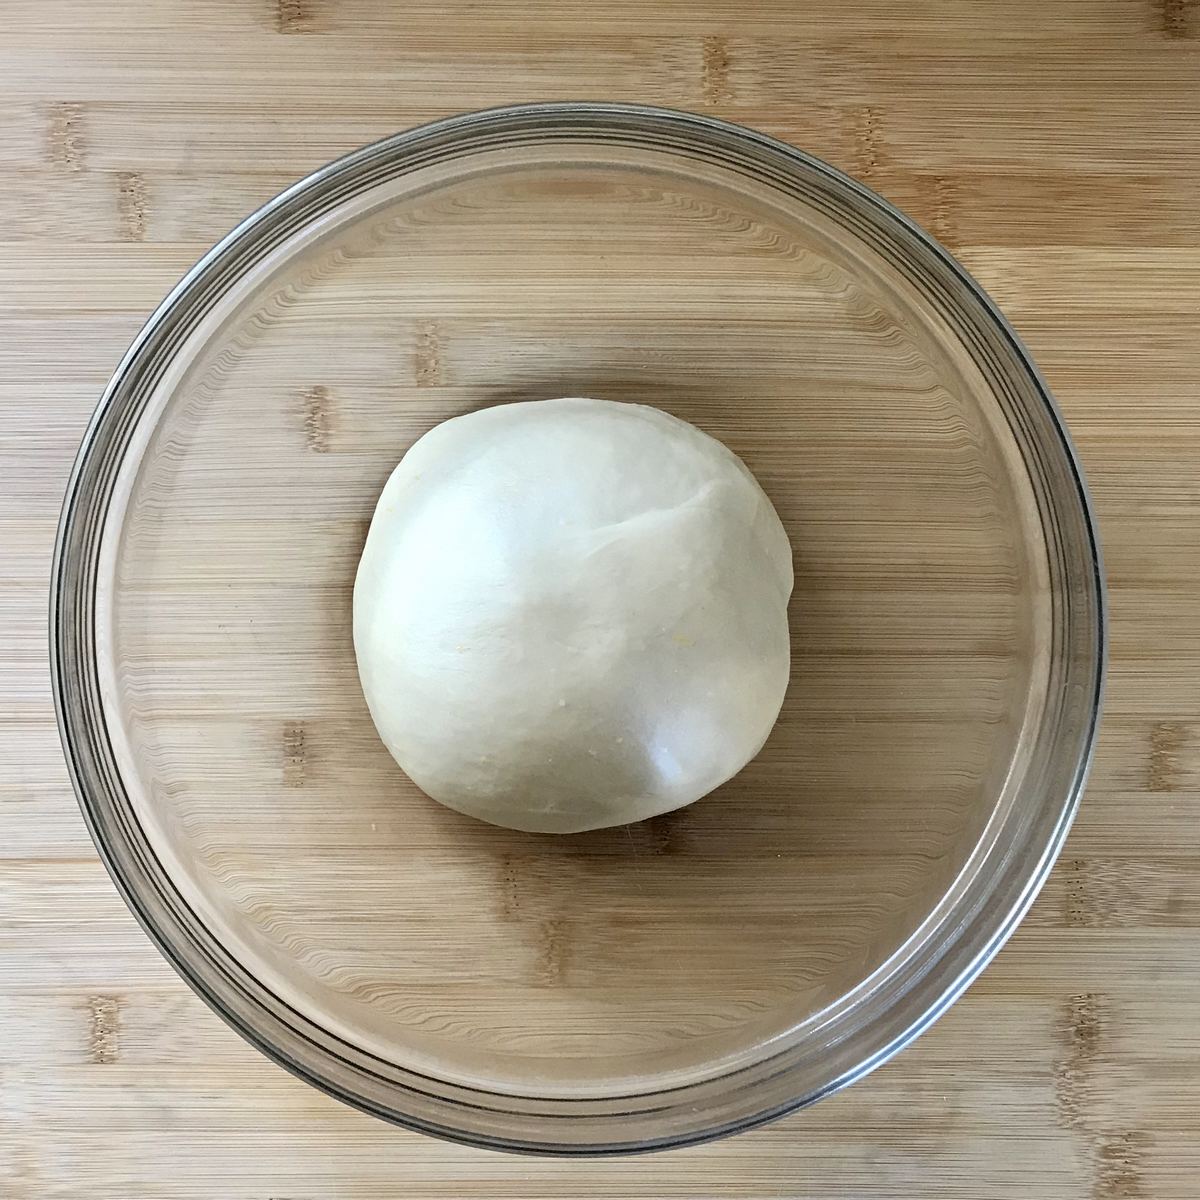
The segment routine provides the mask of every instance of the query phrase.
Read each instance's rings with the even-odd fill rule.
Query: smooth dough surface
[[[636,821],[692,803],[734,775],[758,752],[777,718],[789,677],[787,605],[793,583],[790,545],[775,509],[745,465],[728,448],[691,425],[652,407],[579,398],[500,405],[446,421],[414,443],[381,493],[360,562],[354,590],[354,639],[363,691],[381,738],[410,779],[440,803],[495,824],[524,830],[565,833]]]

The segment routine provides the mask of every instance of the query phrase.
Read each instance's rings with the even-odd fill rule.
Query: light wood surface
[[[378,0],[105,4],[13,2],[4,5],[0,69],[0,547],[0,1193],[15,1200],[512,1196],[1194,1197],[1200,1170],[1200,698],[1200,408],[1200,11],[1189,0],[905,5],[754,3],[390,5]],[[71,798],[49,709],[44,620],[49,554],[64,478],[88,413],[125,344],[180,272],[237,218],[298,175],[356,144],[428,118],[491,103],[564,98],[634,99],[714,112],[773,132],[863,177],[945,240],[993,293],[1030,345],[1071,423],[1093,486],[1108,558],[1114,635],[1107,718],[1090,790],[1064,856],[1025,925],[963,1000],[909,1051],[850,1091],[762,1132],[652,1159],[586,1163],[530,1161],[456,1148],[391,1129],[327,1100],[259,1057],[189,994],[135,926],[98,863]],[[318,442],[354,436],[354,426],[325,427],[319,394],[296,410]]]

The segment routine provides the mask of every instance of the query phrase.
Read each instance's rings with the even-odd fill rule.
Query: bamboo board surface
[[[231,0],[94,4],[8,0],[0,52],[0,677],[0,1194],[15,1200],[513,1196],[1194,1197],[1200,1171],[1200,527],[1200,7],[1186,0],[1005,0],[992,4],[605,3],[385,4],[378,0]],[[1093,488],[1108,560],[1113,628],[1107,716],[1088,795],[1063,857],[1024,926],[965,997],[914,1046],[860,1085],[773,1127],[710,1146],[646,1159],[582,1163],[530,1161],[454,1147],[391,1129],[329,1101],[261,1058],[194,999],[134,924],[99,864],[71,797],[50,712],[44,616],[50,549],[65,476],[88,414],[125,345],[178,275],[238,218],[296,177],[355,145],[429,118],[499,102],[584,98],[637,100],[716,113],[774,133],[847,169],[886,194],[952,248],[988,288],[1026,339],[1068,417]]]

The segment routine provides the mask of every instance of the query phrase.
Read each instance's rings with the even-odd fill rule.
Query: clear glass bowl
[[[273,200],[214,248],[164,301],[121,363],[88,430],[66,499],[55,569],[52,654],[63,741],[84,812],[104,859],[133,910],[176,969],[238,1031],[282,1064],[341,1099],[406,1126],[485,1146],[563,1153],[617,1151],[685,1143],[744,1128],[819,1098],[870,1071],[930,1024],[994,954],[1031,902],[1062,842],[1079,796],[1097,719],[1103,656],[1103,603],[1097,544],[1082,480],[1061,420],[1028,357],[992,304],[943,250],[881,199],[826,165],[775,141],[713,120],[635,106],[537,105],[470,115],[399,135],[333,163]],[[359,689],[351,640],[350,586],[379,487],[407,447],[436,422],[482,405],[570,394],[650,402],[699,425],[741,454],[773,499],[794,543],[793,674],[783,714],[763,753],[733,781],[691,808],[639,825],[560,839],[491,828],[434,805],[406,780],[377,739]]]

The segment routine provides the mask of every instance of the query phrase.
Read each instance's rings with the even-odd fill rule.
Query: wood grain
[[[1187,0],[1001,0],[987,5],[700,0],[382,4],[381,0],[146,0],[137,4],[10,0],[0,51],[0,546],[0,1032],[0,1193],[15,1200],[260,1200],[389,1197],[898,1197],[1193,1198],[1200,1171],[1200,914],[1200,508],[1196,380],[1200,375],[1200,10]],[[591,97],[654,101],[753,123],[860,174],[952,245],[1016,321],[1072,423],[1096,494],[1113,590],[1113,658],[1107,718],[1090,790],[1064,857],[1028,921],[966,997],[914,1047],[859,1086],[777,1126],[724,1143],[652,1159],[576,1164],[519,1160],[456,1148],[389,1129],[329,1101],[262,1060],[198,1003],[160,959],[111,888],[77,816],[50,717],[43,628],[50,544],[66,471],[96,395],[143,316],[212,239],[286,182],[350,147],[425,119],[488,103]],[[432,392],[455,383],[461,337],[487,348],[487,331],[449,328],[433,313],[397,350]],[[289,397],[298,446],[333,462],[357,434],[306,379]],[[290,728],[275,723],[276,773],[320,778],[320,733]],[[576,969],[549,927],[530,967],[549,980]]]

